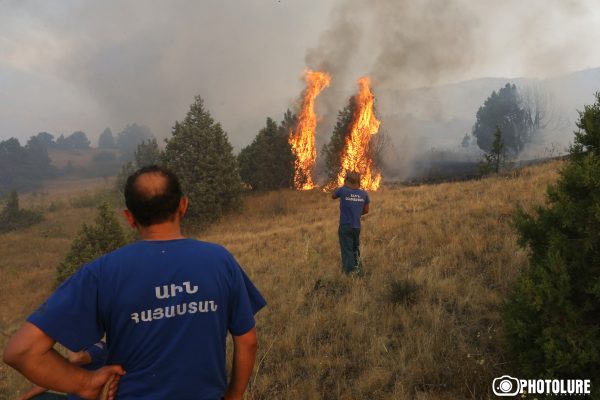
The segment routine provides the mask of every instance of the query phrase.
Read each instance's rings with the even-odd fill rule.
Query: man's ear
[[[127,221],[130,226],[131,227],[135,229],[138,227],[137,223],[133,215],[130,210],[126,209],[122,211]]]
[[[186,196],[182,196],[179,203],[178,214],[181,220],[185,214],[187,210],[189,202],[188,203],[188,199]]]

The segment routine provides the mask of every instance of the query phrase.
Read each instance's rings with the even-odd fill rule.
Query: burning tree
[[[312,178],[312,173],[316,160],[315,134],[317,118],[314,109],[314,105],[316,98],[323,89],[327,87],[330,83],[331,78],[327,73],[318,71],[306,70],[305,75],[306,88],[303,94],[301,108],[298,118],[298,122],[294,130],[290,131],[289,142],[295,157],[294,166],[294,188],[299,189],[306,190],[314,188],[314,182]]]
[[[342,129],[351,112],[352,116],[345,138],[344,146],[341,153],[339,171],[335,180],[330,186],[337,184],[339,186],[343,185],[345,176],[348,171],[358,172],[361,176],[361,187],[368,190],[378,190],[381,180],[381,174],[374,161],[372,141],[374,136],[379,130],[380,122],[374,115],[374,96],[370,88],[370,81],[368,77],[362,77],[358,82],[359,90],[353,98],[353,104],[349,105],[340,114],[336,129]]]
[[[327,182],[331,182],[329,186],[335,186],[340,169],[340,162],[345,145],[346,138],[350,129],[353,118],[355,107],[355,100],[354,96],[351,96],[346,106],[338,112],[338,115],[336,124],[329,142],[324,145],[321,153],[325,160],[325,171],[327,175]]]

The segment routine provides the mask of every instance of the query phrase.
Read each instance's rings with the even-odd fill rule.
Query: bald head
[[[177,212],[182,195],[181,187],[177,178],[172,172],[164,168],[157,166],[144,167],[128,177],[124,192],[126,205],[129,210],[133,215],[138,224],[142,226],[148,226],[168,221],[174,219]]]
[[[134,183],[134,189],[141,195],[146,198],[150,198],[158,196],[163,195],[166,189],[168,182],[166,177],[159,172],[148,172],[138,176]]]

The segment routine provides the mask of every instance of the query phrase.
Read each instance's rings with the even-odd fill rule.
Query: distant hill
[[[117,150],[111,149],[105,149],[89,148],[87,149],[66,150],[54,149],[49,149],[48,153],[53,165],[57,167],[61,175],[84,177],[106,177],[115,175],[123,162]]]
[[[426,141],[425,148],[438,147],[456,147],[466,133],[470,133],[478,109],[492,92],[501,88],[507,83],[515,83],[519,88],[536,87],[547,93],[553,101],[553,107],[567,119],[572,129],[563,133],[565,143],[570,139],[577,115],[576,111],[593,102],[594,93],[600,90],[600,68],[594,68],[542,80],[529,78],[483,78],[433,87],[421,88],[405,91],[383,91],[377,94],[383,122],[392,137],[409,134],[417,137],[419,142]],[[559,140],[562,138],[554,136],[548,139]]]

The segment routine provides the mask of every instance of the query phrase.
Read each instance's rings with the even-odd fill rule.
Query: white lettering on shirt
[[[365,202],[365,199],[360,196],[361,195],[353,194],[349,194],[349,197],[345,197],[346,202],[347,201],[360,202]]]
[[[214,312],[218,311],[218,305],[212,300],[191,301],[145,310],[138,312],[131,313],[131,320],[136,324],[143,322],[150,322],[166,318],[173,318],[190,314]],[[160,300],[175,297],[179,294],[196,294],[198,291],[198,285],[192,285],[190,281],[185,281],[181,285],[175,284],[169,284],[155,287],[155,297]]]
[[[191,282],[187,281],[182,283],[182,285],[178,285],[174,284],[159,286],[155,287],[155,294],[158,299],[166,299],[171,297],[175,297],[178,293],[183,293],[185,287],[185,293],[190,294],[195,294],[198,290],[198,285],[191,286]]]

